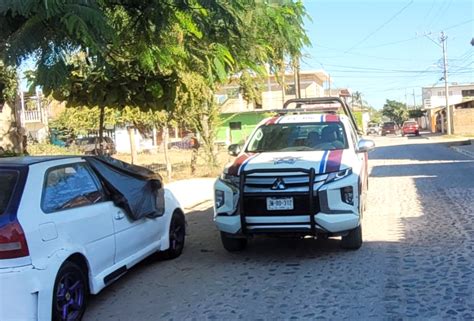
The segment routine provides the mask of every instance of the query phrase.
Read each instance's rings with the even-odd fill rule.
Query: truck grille
[[[254,232],[259,228],[260,223],[250,223],[246,218],[261,216],[272,217],[290,216],[299,217],[298,221],[293,224],[303,224],[305,231],[311,231],[314,235],[317,227],[313,216],[320,211],[319,199],[316,192],[324,183],[327,178],[327,174],[319,175],[315,175],[315,169],[309,169],[293,168],[291,169],[268,169],[252,170],[241,173],[240,190],[240,212],[242,228],[242,232],[245,233],[250,229]],[[293,210],[267,210],[267,197],[293,197]],[[275,230],[279,229],[280,222],[265,224],[266,228],[273,226]],[[298,223],[302,216],[306,216],[309,218],[299,223]]]

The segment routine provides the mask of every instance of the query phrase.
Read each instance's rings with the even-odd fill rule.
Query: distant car
[[[98,157],[16,157],[0,159],[0,320],[80,320],[85,310],[89,294],[96,294],[123,275],[133,266],[152,254],[161,252],[160,257],[172,259],[178,257],[184,248],[185,234],[185,217],[179,203],[170,191],[162,187],[160,179],[143,169],[115,160],[108,161]]]
[[[87,137],[83,138],[79,138],[74,142],[85,155],[99,155],[101,147],[99,141],[99,137]],[[116,152],[116,147],[114,141],[109,137],[103,137],[103,141],[102,146],[104,155],[114,155]]]
[[[394,122],[385,122],[382,127],[381,134],[383,136],[390,134],[398,135],[400,133],[400,129],[398,125]]]
[[[369,126],[368,127],[366,133],[368,135],[381,135],[381,128],[379,124],[371,123],[367,125]]]
[[[195,147],[197,143],[198,144],[199,144],[197,138],[193,135],[186,135],[182,140],[168,143],[168,149],[181,150],[191,149]]]
[[[402,130],[402,135],[404,136],[409,134],[413,134],[417,136],[421,135],[420,134],[419,130],[419,126],[417,122],[413,121],[406,121],[403,123]]]

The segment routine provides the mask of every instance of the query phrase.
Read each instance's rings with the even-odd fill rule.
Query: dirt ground
[[[169,150],[169,155],[172,166],[172,180],[176,180],[190,178],[191,176],[191,171],[190,167],[192,154],[191,150]],[[218,166],[215,168],[210,167],[206,160],[206,158],[201,151],[198,155],[196,170],[196,174],[192,176],[193,177],[215,177],[220,174],[224,165],[234,158],[229,156],[225,150],[218,151]],[[155,154],[138,154],[136,164],[145,166],[161,174],[165,179],[166,175],[165,159],[163,151]],[[131,162],[131,154],[116,154],[114,157],[126,162]]]

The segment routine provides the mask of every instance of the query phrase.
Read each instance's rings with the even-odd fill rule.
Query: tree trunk
[[[103,133],[105,114],[105,106],[101,105],[103,106],[98,107],[100,108],[99,127],[99,155],[103,155],[103,143],[102,145],[103,139]],[[97,150],[97,145],[96,148]]]
[[[172,177],[172,168],[168,153],[169,132],[169,129],[167,125],[165,125],[163,129],[162,139],[163,143],[163,149],[164,153],[166,170],[167,176],[168,181],[171,181]]]
[[[191,138],[193,139],[192,153],[190,166],[191,168],[191,174],[193,174],[193,176],[196,172],[196,168],[198,155],[199,144],[198,141],[196,137]]]
[[[131,126],[127,127],[130,143],[131,159],[131,163],[134,164],[135,164],[137,158],[135,140],[135,128]]]

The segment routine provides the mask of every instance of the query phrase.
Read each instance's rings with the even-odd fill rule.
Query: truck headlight
[[[341,193],[341,198],[343,202],[347,204],[352,205],[354,204],[353,197],[353,187],[351,186],[347,186],[345,187],[340,189]]]
[[[239,186],[240,180],[239,176],[232,175],[224,173],[222,175],[221,173],[220,179],[231,184],[235,186]]]
[[[336,172],[329,173],[327,178],[326,181],[327,182],[336,181],[346,177],[352,174],[352,168],[349,168]]]
[[[225,195],[224,191],[219,190],[215,190],[215,204],[216,208],[218,208],[222,207],[225,203]]]

